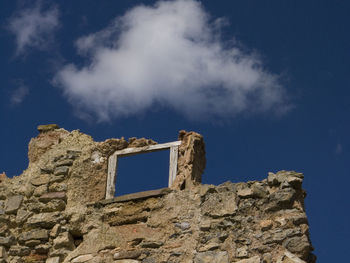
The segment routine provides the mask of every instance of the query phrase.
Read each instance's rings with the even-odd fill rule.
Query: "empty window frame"
[[[105,198],[108,199],[113,198],[115,193],[115,184],[117,175],[118,157],[123,157],[138,154],[158,151],[170,149],[169,166],[169,173],[168,186],[171,187],[175,179],[177,171],[178,148],[182,141],[176,141],[162,144],[150,145],[142,147],[131,148],[127,148],[116,152],[109,157],[108,164],[108,172]]]

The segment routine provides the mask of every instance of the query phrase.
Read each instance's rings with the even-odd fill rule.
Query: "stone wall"
[[[19,176],[9,179],[2,173],[0,183],[0,263],[5,262],[15,263],[28,262],[44,263],[79,262],[153,263],[164,262],[178,263],[183,262],[207,263],[212,262],[224,263],[235,262],[245,263],[292,262],[315,262],[309,236],[307,219],[303,204],[305,193],[302,189],[302,173],[282,171],[275,174],[269,173],[268,178],[260,182],[234,183],[228,182],[218,186],[200,184],[205,162],[203,138],[198,133],[181,131],[179,137],[182,142],[179,149],[177,178],[173,189],[166,188],[131,194],[110,199],[104,201],[106,182],[108,157],[116,151],[129,147],[140,147],[156,143],[149,139],[110,139],[103,142],[96,142],[89,136],[76,131],[69,132],[56,126],[40,126],[40,135],[29,142],[29,167]]]

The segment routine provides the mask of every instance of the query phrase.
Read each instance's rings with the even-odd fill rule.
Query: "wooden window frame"
[[[139,154],[147,153],[165,150],[170,149],[169,160],[169,174],[168,187],[171,187],[176,177],[177,169],[178,153],[178,149],[182,141],[175,141],[171,142],[162,144],[150,145],[142,147],[128,148],[114,152],[108,159],[108,172],[106,188],[106,193],[105,198],[107,199],[114,198],[115,190],[115,186],[117,175],[118,157],[124,157]]]

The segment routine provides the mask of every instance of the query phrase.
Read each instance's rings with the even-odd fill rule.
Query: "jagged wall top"
[[[40,127],[40,134],[31,140],[29,146],[29,166],[22,175],[10,179],[0,175],[0,262],[20,263],[24,262],[49,263],[77,263],[81,262],[96,263],[167,263],[229,263],[233,262],[246,263],[292,263],[315,262],[309,235],[307,219],[304,208],[305,193],[302,188],[303,174],[284,171],[269,174],[268,178],[260,182],[239,183],[235,184],[228,182],[218,186],[200,184],[201,176],[205,166],[205,150],[202,136],[194,132],[180,131],[179,138],[182,142],[179,148],[177,175],[173,189],[163,189],[124,196],[104,201],[106,182],[108,157],[116,151],[130,147],[140,147],[157,143],[149,139],[109,139],[103,142],[94,142],[91,137],[77,131],[70,132],[53,125]]]

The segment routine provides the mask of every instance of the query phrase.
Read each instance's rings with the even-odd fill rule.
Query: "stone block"
[[[260,258],[259,256],[255,256],[247,259],[245,259],[235,262],[238,263],[260,263]]]
[[[50,213],[46,213],[36,214],[32,216],[32,217],[28,219],[27,224],[32,227],[41,227],[47,229],[51,228],[61,221],[63,218],[64,217],[57,212],[52,212]]]
[[[56,166],[56,167],[65,166],[72,166],[73,164],[73,160],[69,159],[65,159],[63,160],[57,161]]]
[[[46,184],[44,185],[43,185],[36,187],[33,193],[34,196],[36,197],[41,196],[46,193],[48,192],[48,188]]]
[[[50,183],[60,182],[64,181],[65,177],[65,175],[59,175],[55,176],[52,176],[50,179]]]
[[[296,192],[293,188],[286,188],[279,190],[271,194],[269,198],[269,203],[266,208],[267,213],[269,211],[274,211],[282,209],[291,208],[293,204],[295,198]]]
[[[276,262],[279,263],[306,263],[306,262],[295,255],[287,251],[285,251],[284,255]]]
[[[46,174],[42,174],[39,176],[35,177],[31,180],[31,184],[35,186],[39,186],[41,185],[48,184],[50,180],[50,175]]]
[[[35,229],[30,231],[22,233],[19,237],[19,241],[22,242],[24,242],[30,240],[43,240],[45,241],[49,239],[48,230],[42,229]]]
[[[26,241],[24,244],[25,246],[30,247],[34,247],[42,243],[41,242],[40,240],[28,240],[30,241]]]
[[[39,197],[39,200],[42,202],[48,202],[54,199],[57,199],[66,200],[66,193],[64,192],[48,192],[50,193],[46,193]]]
[[[265,231],[271,229],[272,225],[273,225],[273,221],[271,220],[262,220],[260,223],[260,227],[262,231]]]
[[[291,252],[295,254],[300,255],[302,258],[307,256],[311,249],[311,247],[307,237],[304,235],[305,236],[300,236],[292,237],[288,239],[283,242],[283,246],[285,247]]]
[[[88,261],[92,259],[93,257],[93,255],[91,254],[84,254],[86,255],[81,255],[77,257],[70,261],[73,263],[83,263]]]
[[[54,171],[54,174],[55,176],[64,175],[64,176],[67,175],[69,171],[69,167],[67,166],[58,166],[60,167],[56,167]]]
[[[66,204],[65,200],[58,199],[54,199],[49,202],[41,206],[41,212],[48,213],[48,212],[63,211],[65,209],[66,205]]]
[[[50,131],[57,129],[59,129],[59,126],[56,124],[48,124],[46,125],[41,125],[37,126],[37,130],[41,133],[42,133]]]
[[[60,234],[59,235],[56,239],[54,239],[53,243],[53,247],[56,249],[64,248],[71,249],[75,247],[73,238],[72,237],[68,232],[64,232]]]
[[[228,254],[226,251],[208,251],[206,252],[199,253],[195,256],[194,261],[194,263],[229,263]]]
[[[60,257],[51,257],[47,259],[46,262],[47,263],[60,263],[61,262]]]
[[[22,209],[19,209],[17,212],[16,218],[16,222],[17,224],[21,224],[25,222],[33,213]]]
[[[48,244],[39,244],[41,245],[37,245],[35,248],[35,252],[39,254],[46,254],[50,251],[48,250],[52,247]]]
[[[23,196],[21,195],[16,195],[8,198],[6,203],[5,206],[5,213],[8,214],[15,214],[19,208],[23,200]]]
[[[244,247],[240,247],[236,249],[236,257],[241,258],[249,257],[248,256],[248,247],[246,246],[242,246]]]
[[[10,247],[12,245],[16,243],[16,239],[15,237],[11,235],[12,236],[4,237],[0,237],[0,246]]]
[[[237,206],[236,201],[235,194],[231,192],[226,193],[208,194],[207,194],[204,201],[201,206],[202,213],[205,215],[212,216],[210,217],[216,218],[235,214],[237,210]]]
[[[253,189],[248,188],[245,188],[238,190],[237,195],[242,198],[250,198],[254,196],[254,194],[252,190]]]
[[[49,192],[63,192],[67,191],[67,184],[63,183],[59,183],[55,182],[56,183],[52,183],[49,187]]]
[[[6,247],[0,246],[0,258],[2,259],[6,259],[7,258],[7,254],[5,248]]]
[[[180,222],[182,223],[177,223],[174,225],[184,231],[185,230],[187,230],[191,228],[191,227],[190,223],[186,222]]]
[[[130,259],[123,259],[119,260],[115,260],[114,263],[138,263],[141,261]]]
[[[113,257],[115,260],[126,259],[134,259],[138,258],[141,254],[141,251],[137,250],[132,250],[130,251],[120,251],[114,254]]]
[[[142,241],[140,245],[141,245],[142,248],[157,248],[161,247],[164,243],[161,241],[143,240],[145,241]]]
[[[61,230],[61,228],[60,224],[56,224],[51,230],[50,233],[50,237],[54,237],[53,238],[57,237]]]
[[[9,254],[9,255],[13,256],[17,256],[21,257],[26,256],[30,254],[30,249],[28,247],[22,246],[11,246],[8,252]]]

